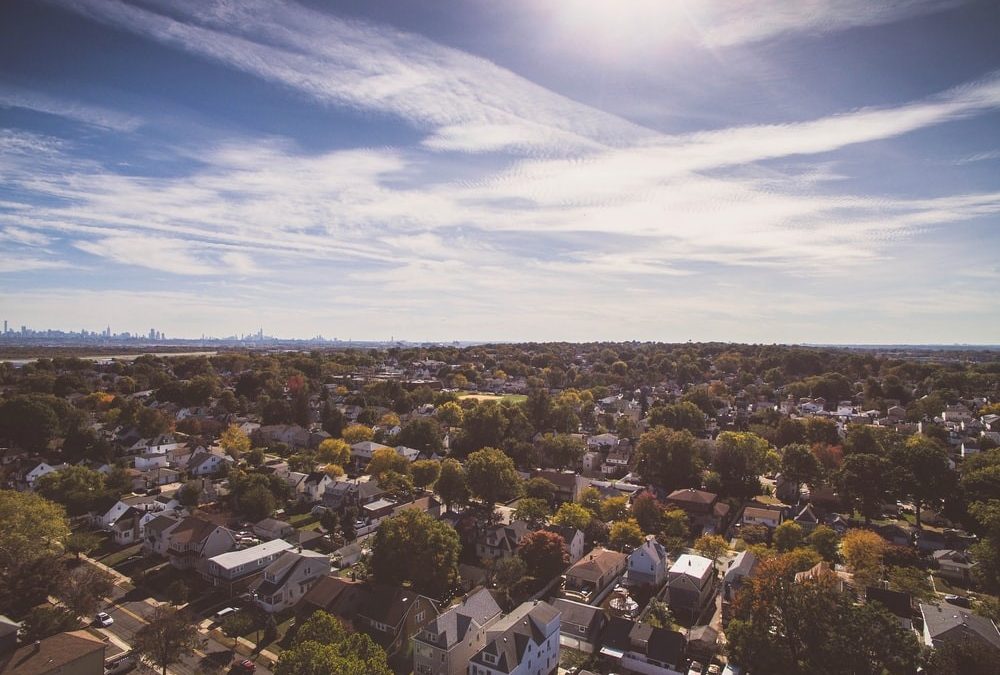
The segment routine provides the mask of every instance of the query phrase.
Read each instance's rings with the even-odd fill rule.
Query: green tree
[[[458,583],[458,561],[461,545],[457,532],[448,524],[438,521],[428,514],[417,510],[405,510],[398,515],[383,520],[376,533],[372,549],[371,568],[380,583],[395,585],[408,580],[416,591],[437,598],[445,597]]]
[[[687,537],[690,531],[690,525],[687,514],[682,509],[672,509],[664,511],[661,517],[662,522],[660,532],[664,537],[671,538],[682,538]]]
[[[632,514],[638,522],[644,533],[653,534],[659,532],[662,525],[662,518],[663,508],[654,495],[649,491],[642,492],[633,499],[631,510]]]
[[[527,497],[542,499],[550,506],[554,506],[557,488],[553,482],[541,477],[535,477],[525,482],[524,487],[524,492]]]
[[[668,491],[697,484],[697,476],[700,469],[695,438],[689,431],[673,431],[664,427],[656,427],[641,436],[636,447],[637,469],[643,479]]]
[[[372,441],[374,434],[370,427],[360,424],[352,424],[343,429],[342,435],[343,439],[350,445],[365,441]]]
[[[767,441],[755,434],[747,432],[721,432],[717,438],[713,467],[720,475],[723,494],[743,499],[748,499],[760,493],[760,485],[759,476],[763,473],[769,447]]]
[[[582,531],[586,530],[587,526],[593,518],[592,513],[580,504],[569,502],[564,502],[558,509],[552,519],[552,522],[557,525],[573,527]]]
[[[625,520],[619,520],[613,523],[610,528],[609,539],[609,543],[612,548],[623,551],[627,549],[630,550],[642,544],[644,540],[643,532],[638,523],[635,519],[630,518]]]
[[[545,434],[539,442],[540,449],[556,468],[570,468],[576,466],[581,459],[585,450],[585,445],[582,439],[578,436],[570,434],[555,434]]]
[[[16,615],[45,600],[62,573],[59,557],[63,552],[63,544],[70,532],[63,507],[54,503],[35,493],[0,490],[0,606]]]
[[[838,555],[837,551],[839,542],[839,537],[834,529],[822,524],[814,528],[806,538],[806,543],[815,549],[825,561],[834,562],[838,559]]]
[[[64,604],[78,615],[90,615],[96,612],[101,603],[103,598],[109,595],[114,587],[113,579],[107,572],[88,565],[82,565],[61,577],[56,594]]]
[[[702,535],[694,542],[694,548],[700,553],[713,561],[713,565],[715,565],[719,557],[728,550],[728,544],[722,536],[718,535]]]
[[[600,510],[601,518],[607,522],[621,520],[627,517],[629,513],[628,497],[624,496],[618,497],[609,497],[601,501]]]
[[[247,612],[236,612],[225,617],[221,623],[220,628],[225,635],[233,640],[233,649],[237,649],[239,637],[250,632],[254,626],[254,620]]]
[[[200,502],[202,488],[200,480],[189,480],[181,487],[177,494],[177,498],[182,505],[189,509],[197,507]]]
[[[522,539],[519,546],[518,555],[524,562],[529,574],[537,579],[547,581],[552,579],[563,571],[569,563],[569,556],[566,545],[562,537],[556,533],[543,530],[527,533]]]
[[[540,526],[544,524],[551,512],[550,508],[547,502],[541,499],[526,497],[519,500],[516,508],[514,512],[514,517],[518,520],[522,520],[536,526]]]
[[[399,444],[419,450],[427,455],[439,453],[443,450],[443,433],[435,420],[428,418],[415,418],[403,426],[396,440]]]
[[[147,617],[147,623],[136,632],[133,639],[133,647],[143,658],[162,669],[162,675],[166,675],[169,666],[180,661],[183,656],[192,652],[198,635],[198,630],[186,613],[166,606],[158,606]]]
[[[775,529],[773,540],[776,549],[780,552],[788,552],[800,546],[803,538],[803,532],[802,527],[793,521],[789,520],[782,523]]]
[[[453,505],[465,503],[469,497],[469,490],[465,468],[457,460],[448,458],[441,463],[440,475],[435,484],[434,489],[449,511]]]
[[[343,439],[337,438],[327,438],[320,443],[317,449],[317,460],[324,463],[331,463],[344,467],[351,461],[351,455],[350,446]]]
[[[671,630],[674,624],[674,618],[668,604],[665,602],[654,598],[650,602],[646,617],[646,623],[656,628]]]
[[[102,541],[102,537],[96,533],[84,531],[77,531],[70,534],[65,541],[65,551],[74,554],[79,559],[81,555],[86,554],[98,547]]]
[[[295,643],[299,644],[310,641],[326,644],[338,644],[347,638],[348,632],[340,620],[326,612],[318,611],[312,614],[299,628],[295,635]]]
[[[239,500],[239,508],[241,513],[249,520],[255,522],[271,516],[276,508],[276,501],[271,491],[266,487],[262,485],[255,485],[244,491]]]
[[[66,608],[47,605],[39,605],[31,609],[23,621],[24,637],[24,642],[34,642],[59,633],[78,629],[80,626],[78,618],[74,612]]]
[[[89,511],[94,503],[104,495],[105,480],[103,475],[85,466],[69,466],[63,469],[41,476],[36,483],[36,491],[46,498],[65,506],[68,514],[73,516],[85,514]]]
[[[394,472],[408,475],[410,470],[409,461],[392,448],[387,447],[385,448],[379,448],[374,451],[366,471],[376,478],[380,478],[389,472]]]
[[[461,407],[453,401],[449,401],[436,408],[434,415],[440,423],[448,427],[457,427],[462,425],[464,417],[464,413]]]
[[[881,505],[889,499],[889,465],[887,460],[880,456],[861,454],[853,454],[846,457],[841,468],[835,476],[835,481],[843,498],[862,514],[867,524],[881,513]]]
[[[822,475],[822,468],[809,447],[799,443],[786,445],[781,454],[779,470],[782,476],[800,486],[804,483],[815,485]]]
[[[189,589],[186,583],[181,579],[176,579],[167,586],[165,590],[167,596],[172,605],[183,605],[188,601],[189,593]]]
[[[0,403],[0,438],[7,438],[15,447],[40,451],[47,449],[49,443],[60,431],[60,420],[51,406],[36,397],[26,396],[17,396]]]
[[[527,572],[527,567],[522,559],[516,555],[511,557],[501,558],[495,561],[493,568],[493,579],[504,600],[504,605],[510,607],[510,592],[525,576]]]
[[[441,466],[441,462],[436,460],[417,460],[411,464],[411,472],[415,486],[419,488],[428,488],[436,482],[440,474]]]
[[[485,504],[490,505],[500,502],[505,502],[519,495],[521,479],[518,475],[513,461],[499,449],[488,447],[470,454],[465,464],[469,490]]]
[[[934,441],[925,436],[919,434],[912,436],[895,450],[890,458],[895,467],[896,483],[902,496],[910,497],[915,509],[916,525],[918,529],[922,528],[921,513],[925,505],[937,503],[954,490],[956,477],[948,465],[948,457],[946,451]]]

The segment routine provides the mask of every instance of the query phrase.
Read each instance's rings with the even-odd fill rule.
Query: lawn
[[[138,543],[112,552],[102,557],[96,559],[109,567],[114,567],[125,561],[128,558],[141,552],[142,544]]]
[[[503,395],[485,394],[460,394],[459,399],[473,399],[479,401],[489,400],[516,403],[514,404],[521,403],[527,400],[527,396],[522,394],[507,394]]]

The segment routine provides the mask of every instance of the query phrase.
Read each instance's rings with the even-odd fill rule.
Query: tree
[[[443,435],[437,423],[432,419],[418,417],[407,423],[401,430],[397,438],[397,442],[402,445],[414,448],[428,455],[441,452],[443,448]]]
[[[946,640],[928,652],[925,661],[927,675],[993,675],[996,671],[996,657],[995,650],[979,640],[966,639],[956,641]]]
[[[446,459],[441,463],[440,474],[435,484],[435,490],[449,511],[454,504],[460,504],[468,501],[469,493],[465,468],[455,459]]]
[[[89,511],[94,503],[104,495],[105,478],[102,474],[84,466],[69,466],[63,469],[41,476],[36,482],[36,491],[44,497],[65,506],[68,514],[73,516],[85,514]]]
[[[254,624],[253,618],[247,613],[241,611],[226,616],[221,623],[220,628],[225,635],[233,639],[233,649],[237,649],[239,637],[253,630]]]
[[[788,552],[800,546],[802,542],[803,534],[802,526],[795,522],[790,520],[782,523],[775,529],[773,540],[776,549],[780,552]]]
[[[915,567],[891,566],[886,574],[891,589],[909,594],[920,601],[929,602],[934,599],[935,593],[928,572]]]
[[[419,488],[427,488],[434,484],[438,479],[441,469],[441,463],[436,460],[417,460],[412,463],[410,468],[415,486]]]
[[[541,499],[526,497],[519,500],[513,516],[518,520],[522,520],[537,526],[540,526],[544,524],[551,512],[548,503]]]
[[[746,525],[740,528],[740,537],[745,543],[750,545],[767,543],[770,536],[770,532],[766,526],[762,525]]]
[[[391,675],[385,651],[368,636],[360,633],[350,633],[340,624],[339,620],[322,611],[317,611],[303,624],[297,633],[291,648],[282,651],[275,669],[275,675],[359,675]]]
[[[106,572],[90,565],[81,565],[60,579],[57,595],[64,604],[78,615],[88,616],[96,612],[103,598],[109,595],[114,587],[113,578]]]
[[[816,484],[822,474],[822,468],[815,456],[807,445],[796,443],[785,446],[782,452],[779,470],[782,476],[800,486],[804,483],[812,485]]]
[[[0,403],[0,438],[7,438],[14,446],[28,450],[44,451],[60,429],[59,419],[53,408],[44,401],[32,396],[17,396]]]
[[[365,441],[371,441],[374,435],[372,428],[359,424],[352,424],[343,429],[342,436],[344,441],[350,445]]]
[[[547,581],[552,579],[563,571],[569,563],[569,556],[565,542],[559,534],[543,530],[527,533],[522,539],[519,546],[518,555],[524,562],[529,574],[537,579]]]
[[[518,495],[521,481],[518,475],[513,461],[499,449],[487,447],[469,455],[465,467],[470,491],[485,504],[492,505],[498,502],[506,502]]]
[[[133,646],[140,655],[162,669],[162,674],[166,675],[168,666],[178,662],[185,655],[193,650],[198,634],[197,628],[183,611],[163,606],[155,607],[147,618],[148,622],[135,633],[133,640]]]
[[[184,604],[188,601],[189,593],[189,588],[182,579],[176,579],[167,586],[165,590],[167,596],[172,605],[180,605]]]
[[[101,536],[96,533],[84,531],[77,531],[70,534],[65,541],[65,548],[66,552],[74,554],[78,560],[82,554],[86,554],[95,549],[99,546],[102,540]]]
[[[699,437],[705,430],[705,413],[696,405],[689,401],[683,401],[678,403],[659,407],[655,407],[650,410],[649,418],[651,426],[663,426],[675,430],[686,430]]]
[[[760,493],[760,484],[759,477],[763,472],[769,447],[767,441],[753,433],[745,432],[721,432],[716,440],[716,451],[713,460],[713,467],[720,475],[723,494],[743,499],[748,499]]]
[[[846,457],[841,468],[834,478],[843,498],[862,514],[867,524],[881,513],[881,504],[889,499],[888,461],[880,456],[863,454],[853,454]]]
[[[601,494],[595,487],[589,486],[582,490],[578,496],[578,500],[581,505],[590,512],[593,517],[600,518],[600,513],[602,498]]]
[[[76,614],[71,610],[61,607],[55,607],[47,605],[41,605],[32,608],[23,621],[24,637],[24,642],[34,642],[59,633],[79,629],[79,621]]]
[[[910,498],[915,508],[916,527],[922,529],[921,515],[924,505],[937,502],[953,491],[955,483],[955,476],[948,465],[948,457],[946,451],[934,441],[919,433],[909,438],[892,453],[891,460],[895,466],[897,483],[901,494]]]
[[[455,401],[449,401],[436,408],[434,415],[441,423],[448,427],[457,427],[462,425],[464,417],[464,413],[461,407]]]
[[[618,497],[609,497],[601,501],[600,512],[601,518],[607,522],[621,520],[627,517],[629,513],[628,497],[624,496]]]
[[[235,459],[239,459],[240,457],[251,449],[251,441],[248,435],[240,429],[238,425],[234,424],[230,424],[222,434],[220,438],[220,444],[225,452]]]
[[[619,520],[613,523],[610,528],[609,539],[609,543],[611,547],[621,551],[628,549],[630,550],[642,544],[644,539],[642,530],[635,519],[630,518],[625,520]]]
[[[517,556],[511,556],[496,560],[493,567],[493,578],[496,585],[503,597],[505,606],[510,606],[510,592],[525,576],[527,572],[527,567],[522,559]]]
[[[372,549],[371,568],[380,583],[395,585],[408,580],[416,591],[437,598],[445,597],[458,583],[458,561],[461,545],[457,532],[448,524],[438,521],[425,512],[410,509],[382,521],[375,535]]]
[[[317,449],[317,460],[321,462],[335,464],[341,466],[345,466],[351,461],[351,455],[350,446],[343,440],[339,438],[327,438],[320,443]]]
[[[841,543],[841,551],[846,564],[850,570],[859,580],[862,584],[871,585],[881,577],[883,560],[887,545],[886,541],[879,535],[869,530],[859,529],[850,529],[843,537]]]
[[[592,513],[580,504],[569,502],[564,502],[558,509],[552,519],[552,522],[557,525],[573,527],[582,531],[586,530],[587,526],[593,518]]]
[[[822,524],[814,528],[812,532],[806,537],[806,543],[814,548],[821,556],[825,560],[829,562],[835,562],[838,557],[837,549],[839,542],[839,537],[834,529]]]
[[[581,437],[570,434],[545,434],[539,442],[540,449],[556,468],[566,468],[576,466],[582,457],[585,450],[585,445]]]
[[[177,494],[179,502],[184,506],[191,509],[199,505],[202,489],[201,482],[197,480],[189,480],[181,487]]]
[[[239,499],[239,504],[240,512],[249,520],[255,522],[271,516],[276,508],[276,501],[274,496],[268,488],[262,485],[254,485],[246,490]]]
[[[662,525],[662,516],[663,508],[652,492],[644,491],[635,497],[633,501],[631,511],[644,533],[653,534],[659,532]]]
[[[712,560],[714,565],[719,557],[728,550],[728,544],[722,536],[718,535],[702,535],[694,542],[694,547],[699,553]]]
[[[527,497],[542,499],[551,506],[555,506],[555,498],[557,489],[554,483],[544,478],[539,476],[526,481],[524,485],[524,492]]]
[[[43,601],[53,588],[61,573],[59,557],[63,551],[63,544],[70,532],[63,507],[33,493],[23,493],[0,489],[0,607],[6,608],[13,614],[18,614]]]
[[[649,604],[648,612],[646,616],[646,623],[655,628],[667,629],[668,630],[672,629],[674,622],[674,618],[668,604],[665,602],[654,598]]]
[[[379,448],[374,451],[366,471],[376,478],[380,478],[389,472],[408,474],[410,469],[409,462],[407,459],[395,451],[395,449],[386,447],[387,448]]]
[[[695,437],[688,431],[673,431],[663,427],[656,427],[641,436],[636,447],[637,469],[643,479],[668,491],[697,484],[697,478],[699,467]]]
[[[686,512],[680,509],[676,509],[665,510],[661,516],[661,524],[660,533],[665,537],[687,537],[690,531],[690,524]]]

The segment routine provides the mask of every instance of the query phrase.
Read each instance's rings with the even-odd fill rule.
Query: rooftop
[[[208,559],[224,569],[233,569],[241,565],[254,562],[271,555],[292,549],[293,545],[281,539],[277,539],[245,549],[227,552]]]
[[[713,568],[713,561],[707,558],[700,556],[688,554],[682,554],[672,566],[669,570],[670,574],[681,574],[693,576],[700,579]]]

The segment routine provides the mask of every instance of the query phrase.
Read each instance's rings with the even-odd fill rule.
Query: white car
[[[114,623],[114,619],[108,614],[104,612],[99,612],[96,616],[95,622],[102,627],[106,627],[110,626]]]
[[[687,675],[701,675],[703,672],[703,665],[697,661],[693,661],[690,665]]]

